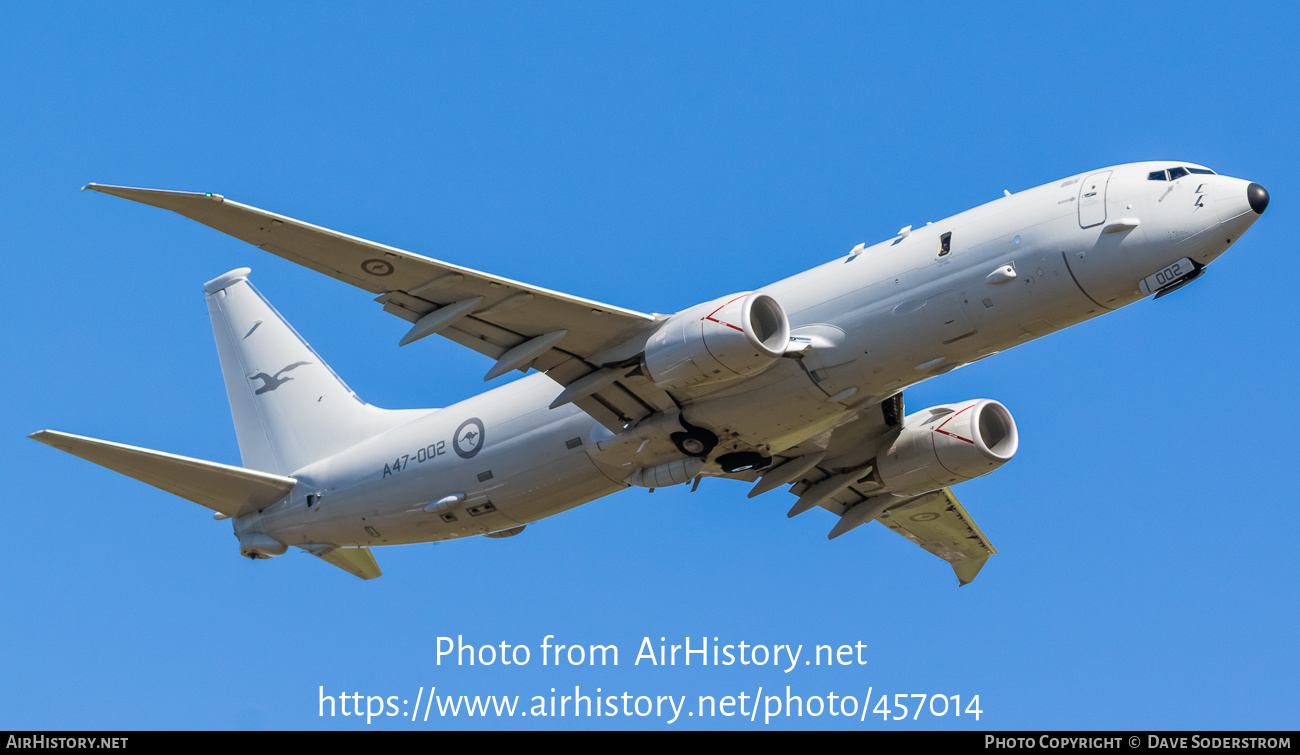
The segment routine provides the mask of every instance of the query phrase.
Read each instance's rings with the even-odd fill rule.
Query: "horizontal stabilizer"
[[[338,547],[331,545],[305,545],[300,547],[304,550],[339,568],[364,580],[373,579],[383,575],[368,547]]]
[[[46,430],[31,434],[31,438],[231,517],[239,517],[269,506],[285,496],[298,481],[292,478],[141,448],[59,432]]]

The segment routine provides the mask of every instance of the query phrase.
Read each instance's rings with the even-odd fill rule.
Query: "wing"
[[[840,517],[828,536],[832,540],[873,519],[949,563],[963,586],[973,580],[990,556],[998,553],[948,487],[910,498],[891,495],[871,479],[871,462],[882,442],[894,432],[904,414],[901,393],[879,405],[860,411],[857,417],[783,453],[781,464],[775,464],[754,487],[751,497],[793,481],[791,492],[800,497],[788,514],[794,516],[815,507],[825,508]]]
[[[670,397],[642,376],[625,377],[637,365],[626,363],[639,352],[619,353],[618,347],[653,330],[659,321],[655,316],[543,289],[379,244],[225,199],[222,195],[89,184],[84,188],[172,211],[272,253],[372,293],[385,311],[412,323],[400,346],[436,333],[497,360],[484,379],[490,379],[513,369],[539,369],[566,387],[555,404],[572,402],[617,433],[625,424],[674,405]]]
[[[949,487],[917,497],[890,509],[877,519],[881,523],[926,550],[950,563],[962,586],[973,580],[990,556],[998,552],[952,493]]]

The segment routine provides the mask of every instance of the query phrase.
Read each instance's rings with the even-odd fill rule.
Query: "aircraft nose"
[[[1257,214],[1262,214],[1269,204],[1269,194],[1261,185],[1251,182],[1247,188],[1247,199],[1252,210]]]

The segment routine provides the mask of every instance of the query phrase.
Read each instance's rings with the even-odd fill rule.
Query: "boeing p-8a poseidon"
[[[534,368],[538,373],[445,408],[391,411],[370,406],[357,397],[251,285],[243,267],[204,284],[244,467],[235,467],[52,431],[31,437],[207,507],[232,520],[243,556],[269,559],[295,546],[366,580],[381,575],[369,546],[519,534],[527,524],[631,486],[661,488],[711,476],[753,481],[751,497],[787,484],[796,498],[790,517],[820,506],[835,515],[831,539],[874,519],[950,563],[962,585],[972,580],[995,550],[949,486],[992,472],[1017,451],[1017,424],[1002,403],[979,398],[904,413],[902,392],[909,385],[1194,280],[1254,223],[1270,199],[1262,186],[1188,163],[1151,161],[1092,171],[1014,194],[870,246],[756,291],[731,293],[670,316],[644,314],[519,283],[345,235],[211,195],[90,184],[93,190],[170,210],[371,293],[384,310],[410,323],[400,346],[436,333],[497,360],[484,379]]]

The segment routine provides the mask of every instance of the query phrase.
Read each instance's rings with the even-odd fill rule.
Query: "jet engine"
[[[664,388],[678,388],[721,382],[757,374],[771,366],[783,355],[789,340],[788,318],[776,300],[765,294],[752,292],[729,295],[685,310],[669,318],[647,341],[642,368],[657,385]]]
[[[905,417],[901,433],[893,442],[879,452],[876,462],[876,473],[880,482],[896,495],[904,496],[917,495],[988,474],[1011,459],[1018,448],[1017,427],[1009,411],[999,402],[987,399],[977,399],[954,404],[932,407]]]

